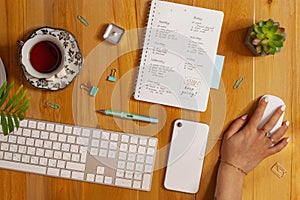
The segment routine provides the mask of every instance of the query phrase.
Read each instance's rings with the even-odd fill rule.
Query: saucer
[[[25,70],[25,66],[21,64],[20,65],[23,71],[24,78],[28,81],[28,83],[37,88],[55,91],[58,90],[63,89],[68,86],[77,75],[78,75],[82,68],[83,60],[82,54],[78,45],[77,41],[73,35],[69,32],[65,30],[61,29],[57,29],[49,27],[43,27],[34,31],[29,37],[29,39],[37,36],[38,35],[49,35],[49,37],[53,37],[53,36],[57,38],[64,48],[65,52],[65,58],[64,56],[65,64],[63,70],[65,70],[64,76],[54,76],[50,79],[40,78],[40,79],[32,76]]]

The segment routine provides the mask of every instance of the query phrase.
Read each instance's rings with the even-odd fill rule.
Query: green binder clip
[[[84,90],[88,91],[90,96],[95,97],[99,89],[95,86],[90,87],[84,84],[81,84],[80,87],[82,89],[86,89]]]
[[[112,69],[111,72],[112,73],[108,76],[107,80],[112,82],[116,82],[116,69]]]

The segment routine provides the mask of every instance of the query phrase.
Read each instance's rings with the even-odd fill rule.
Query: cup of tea
[[[45,35],[36,35],[30,38],[24,42],[18,41],[19,46],[20,44],[20,54],[19,59],[21,65],[23,65],[27,73],[34,77],[39,78],[49,78],[59,73],[64,68],[64,64],[65,50],[61,42],[55,37],[46,33]]]

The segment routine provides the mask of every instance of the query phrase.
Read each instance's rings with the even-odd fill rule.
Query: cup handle
[[[25,43],[21,40],[17,40],[17,42],[16,42],[19,47],[22,47],[24,44]]]

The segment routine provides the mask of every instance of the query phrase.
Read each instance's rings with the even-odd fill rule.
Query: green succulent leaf
[[[271,48],[269,49],[269,53],[273,55],[276,53],[276,46],[275,48]]]
[[[262,20],[261,19],[258,23],[258,26],[261,27],[264,25],[264,21]]]
[[[272,35],[271,39],[275,41],[279,41],[284,39],[284,36],[279,34],[276,34]]]
[[[262,28],[261,28],[263,33],[265,34],[269,33],[269,29],[268,26],[264,25],[263,24]]]
[[[258,34],[262,33],[261,27],[259,27],[259,26],[255,24],[254,26],[253,24],[253,30]]]
[[[274,21],[270,19],[267,21],[265,22],[267,23],[265,23],[268,28],[269,28],[273,27],[274,23]]]
[[[258,37],[261,41],[262,40],[265,38],[265,34],[261,33],[258,33],[257,35],[257,39]]]
[[[274,34],[275,33],[278,31],[279,27],[277,26],[272,26],[269,30],[270,32]]]
[[[24,119],[24,112],[30,107],[29,102],[29,97],[25,98],[26,92],[26,90],[22,91],[23,90],[23,86],[21,85],[14,94],[10,95],[9,95],[14,85],[13,81],[7,88],[7,84],[6,82],[1,86],[0,91],[0,112],[2,131],[3,134],[6,135],[9,133],[14,131],[14,130],[19,128],[19,121]]]
[[[283,41],[282,40],[278,41],[276,41],[270,40],[269,42],[270,46],[275,47],[283,47]]]

